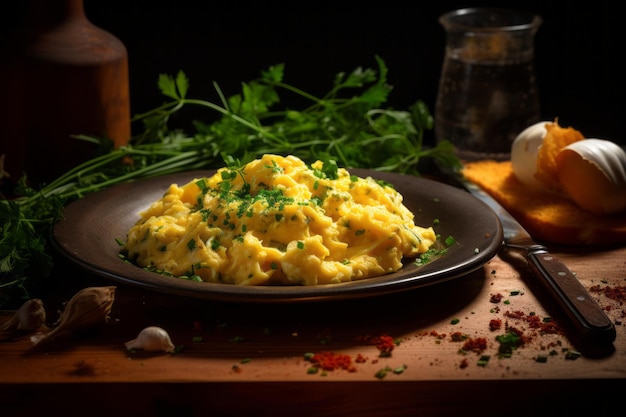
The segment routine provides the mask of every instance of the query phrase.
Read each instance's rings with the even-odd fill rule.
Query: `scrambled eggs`
[[[214,176],[195,179],[182,186],[172,184],[164,196],[149,207],[128,233],[125,250],[129,259],[136,264],[158,272],[210,282],[244,285],[312,285],[345,282],[394,272],[401,268],[403,257],[414,257],[427,251],[437,238],[432,228],[414,225],[413,215],[402,202],[402,195],[394,189],[371,178],[360,178],[350,175],[347,170],[318,161],[309,167],[295,156],[265,155],[239,168],[221,168]]]

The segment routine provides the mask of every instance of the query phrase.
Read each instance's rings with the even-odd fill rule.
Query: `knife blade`
[[[568,267],[555,256],[551,254],[545,246],[537,243],[516,219],[489,194],[475,184],[465,179],[459,172],[454,179],[474,196],[488,205],[496,214],[502,224],[504,236],[504,243],[507,248],[521,253],[528,263],[533,272],[569,319],[581,340],[594,344],[605,344],[612,343],[616,337],[616,330],[614,325],[604,312]]]

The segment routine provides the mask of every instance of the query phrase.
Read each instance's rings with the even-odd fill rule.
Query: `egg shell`
[[[601,215],[617,213],[626,209],[626,151],[613,142],[600,139],[587,139],[571,144],[562,149],[557,156],[556,161],[559,180],[564,190],[577,205],[590,212]]]
[[[543,121],[530,126],[525,129],[517,136],[512,145],[511,156],[511,160],[513,171],[518,180],[524,184],[534,189],[542,189],[543,185],[535,178],[538,151],[547,132],[546,124],[552,122]]]

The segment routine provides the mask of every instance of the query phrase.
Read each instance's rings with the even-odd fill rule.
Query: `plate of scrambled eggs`
[[[408,290],[457,278],[481,267],[496,254],[502,243],[502,229],[497,217],[489,208],[466,192],[435,181],[408,175],[371,170],[338,168],[335,163],[318,161],[309,166],[294,156],[264,155],[248,164],[209,171],[192,171],[121,184],[83,198],[68,205],[53,232],[53,243],[60,252],[80,267],[99,276],[161,292],[206,299],[253,302],[308,301],[363,297]]]

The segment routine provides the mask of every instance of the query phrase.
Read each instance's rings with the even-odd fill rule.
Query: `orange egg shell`
[[[574,150],[564,149],[556,156],[556,164],[559,181],[565,191],[575,203],[585,210],[597,214],[609,214],[621,211],[626,207],[626,190],[619,184],[612,182],[606,174],[593,162],[585,158]]]
[[[542,144],[538,150],[537,157],[537,169],[534,177],[545,187],[549,189],[556,190],[560,189],[556,163],[556,159],[561,150],[567,146],[585,139],[581,132],[571,127],[561,127],[556,120],[554,123],[547,123],[545,127],[547,131]]]

